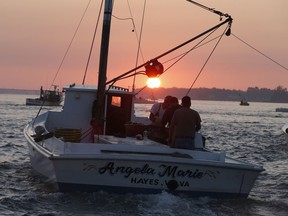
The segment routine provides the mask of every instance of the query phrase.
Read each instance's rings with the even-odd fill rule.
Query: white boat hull
[[[56,182],[55,173],[54,167],[52,162],[49,158],[49,152],[48,152],[40,146],[34,145],[32,140],[31,137],[29,141],[28,139],[28,145],[30,161],[31,165],[36,172],[47,178],[47,181],[52,182]],[[28,138],[29,139],[30,138],[26,136],[26,138]]]
[[[130,192],[145,193],[156,193],[164,190],[176,193],[181,193],[193,196],[233,197],[247,197],[253,185],[258,173],[251,170],[247,170],[228,168],[219,166],[195,164],[185,164],[181,163],[177,164],[173,164],[168,162],[116,160],[110,159],[82,159],[78,160],[70,159],[61,159],[57,158],[54,162],[55,170],[60,191],[73,191],[77,190],[86,191],[94,191],[103,190],[124,193]]]
[[[60,106],[62,101],[51,101],[43,100],[36,98],[38,99],[28,98],[26,100],[26,105],[35,106]]]
[[[30,158],[33,169],[55,182],[58,186],[59,190],[63,192],[70,191],[109,191],[115,193],[159,193],[164,190],[173,193],[186,194],[190,196],[205,196],[225,198],[242,198],[248,196],[259,173],[263,171],[262,167],[256,166],[226,157],[224,153],[215,153],[203,151],[178,149],[173,149],[161,144],[158,145],[154,142],[149,140],[138,141],[134,138],[117,138],[109,136],[105,136],[101,139],[101,143],[67,143],[53,137],[47,139],[39,143],[35,142],[29,135],[29,126],[25,129],[24,133],[28,141]],[[137,146],[131,146],[132,142],[137,142]]]

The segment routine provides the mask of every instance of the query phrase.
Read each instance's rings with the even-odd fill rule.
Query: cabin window
[[[132,103],[132,99],[133,95],[131,94],[114,94],[110,93],[112,94],[108,94],[107,101],[107,107],[106,128],[106,134],[109,135],[125,135],[125,124],[130,121],[131,121]]]
[[[119,96],[112,96],[111,105],[118,107],[121,107],[121,97]]]

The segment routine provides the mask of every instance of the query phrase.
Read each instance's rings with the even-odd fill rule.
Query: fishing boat
[[[157,102],[157,100],[153,99],[148,99],[141,97],[135,97],[134,99],[134,103],[141,104],[153,104]]]
[[[278,112],[288,112],[288,108],[280,107],[282,108],[276,108],[275,111]]]
[[[247,101],[241,100],[240,103],[241,106],[249,106],[250,105]]]
[[[186,194],[193,197],[206,196],[226,198],[242,198],[248,196],[259,174],[264,170],[262,166],[256,165],[227,156],[225,152],[211,151],[203,147],[201,135],[198,133],[195,139],[196,148],[192,150],[172,148],[161,143],[149,139],[149,125],[141,124],[141,118],[135,117],[133,99],[134,93],[125,88],[115,86],[114,83],[118,80],[135,73],[140,68],[145,68],[147,77],[157,77],[163,73],[163,66],[159,61],[163,56],[213,31],[223,25],[227,24],[229,32],[232,21],[232,16],[210,9],[215,13],[224,17],[224,21],[161,55],[120,75],[109,81],[106,80],[106,73],[111,19],[113,4],[113,0],[106,0],[104,5],[104,17],[98,79],[98,88],[92,86],[72,84],[64,87],[65,93],[64,107],[61,111],[50,110],[35,117],[24,129],[24,134],[28,144],[30,160],[33,169],[51,181],[56,183],[59,191],[107,191],[113,193],[159,193],[166,191],[176,194]]]
[[[63,100],[63,92],[61,92],[57,87],[59,86],[55,85],[54,86],[53,90],[43,90],[43,89],[42,85],[40,89],[40,94],[39,98],[26,98],[26,105],[39,106],[60,106]]]

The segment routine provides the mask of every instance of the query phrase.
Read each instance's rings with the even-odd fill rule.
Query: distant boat
[[[139,104],[153,104],[157,102],[157,100],[153,99],[155,100],[149,99],[147,99],[140,97],[137,98],[136,96],[134,99],[134,103]]]
[[[240,105],[243,106],[249,106],[249,103],[247,101],[241,100]]]
[[[288,108],[276,108],[276,112],[288,112]]]
[[[54,89],[52,90],[43,90],[43,88],[41,85],[40,92],[40,97],[38,98],[26,98],[26,105],[39,106],[60,106],[62,101],[63,101],[63,92],[59,91],[59,89],[57,89],[57,85],[54,85]]]

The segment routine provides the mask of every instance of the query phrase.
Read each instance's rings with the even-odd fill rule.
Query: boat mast
[[[113,0],[105,0],[104,11],[103,24],[102,33],[101,46],[100,55],[99,68],[98,83],[97,98],[96,107],[96,111],[93,115],[95,121],[93,122],[97,125],[92,126],[96,126],[96,129],[98,129],[97,133],[101,134],[103,133],[104,125],[104,117],[105,97],[105,93],[106,83],[107,75],[106,77],[107,71],[108,54],[109,46],[110,32],[111,20],[113,5]]]

